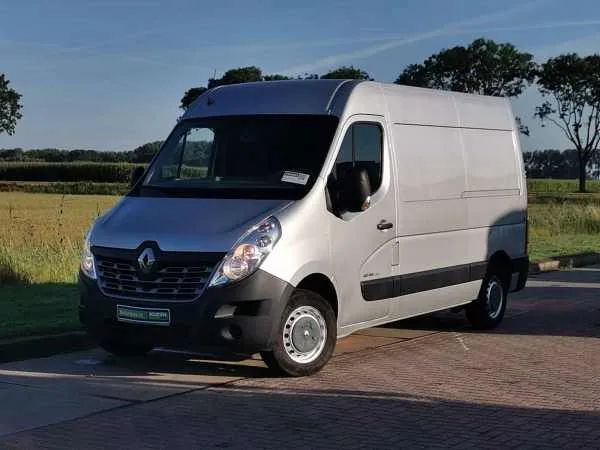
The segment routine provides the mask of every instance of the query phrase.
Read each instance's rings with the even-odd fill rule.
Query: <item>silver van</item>
[[[261,354],[267,366],[287,375],[300,376],[318,372],[331,357],[337,339],[362,329],[446,309],[464,309],[472,326],[482,329],[496,327],[504,316],[508,293],[523,289],[527,278],[527,191],[518,131],[509,102],[504,99],[362,81],[340,80],[297,80],[251,83],[218,87],[200,96],[178,122],[147,169],[135,172],[131,191],[93,224],[85,240],[80,272],[80,320],[105,350],[120,355],[146,354],[155,346],[181,348],[216,348],[239,354]]]

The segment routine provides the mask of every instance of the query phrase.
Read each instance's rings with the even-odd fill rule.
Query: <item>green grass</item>
[[[578,234],[596,236],[598,244],[600,246],[600,205],[590,203],[586,204],[574,204],[567,202],[562,203],[536,204],[529,204],[530,237],[534,239],[540,237],[554,237],[559,238],[564,234],[569,234],[573,235]]]
[[[528,193],[576,193],[579,187],[578,180],[565,180],[543,179],[527,179]],[[586,190],[589,192],[600,192],[600,180],[587,180],[586,185]]]
[[[77,313],[78,295],[76,284],[56,283],[54,284],[15,285],[0,286],[0,303],[2,310],[0,317],[0,339],[15,338],[19,337],[58,333],[79,328]]]
[[[600,193],[586,193],[582,194],[576,193],[529,193],[528,198],[529,204],[545,204],[568,203],[572,205],[600,205]]]
[[[32,194],[12,192],[0,194],[0,339],[60,332],[78,328],[76,279],[79,262],[81,245],[85,232],[95,217],[115,203],[119,197],[109,196],[65,196],[50,194]]]
[[[532,262],[540,262],[545,261],[562,256],[566,256],[580,253],[595,252],[600,252],[600,237],[597,235],[573,234],[565,234],[558,236],[546,236],[544,237],[538,236],[530,240],[529,252],[530,258]]]
[[[529,205],[530,236],[529,255],[532,262],[540,262],[557,257],[587,252],[600,252],[600,203],[592,199],[586,202],[558,201],[546,203],[533,203]]]
[[[17,282],[33,284],[75,282],[81,246],[86,231],[96,217],[114,204],[119,197],[110,196],[35,194],[13,192],[0,194],[0,285],[10,282]]]

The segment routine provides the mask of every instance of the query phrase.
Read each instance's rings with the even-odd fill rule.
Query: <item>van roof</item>
[[[253,82],[220,86],[207,91],[192,103],[184,115],[184,118],[223,115],[267,114],[329,114],[328,109],[335,94],[343,84],[357,84],[355,80],[278,80],[276,81]]]
[[[406,86],[372,81],[352,80],[315,80],[283,80],[225,85],[210,89],[192,103],[182,118],[259,114],[323,114],[341,117],[344,112],[351,114],[388,114],[392,122],[397,123],[484,128],[514,129],[514,120],[508,99],[504,98]]]

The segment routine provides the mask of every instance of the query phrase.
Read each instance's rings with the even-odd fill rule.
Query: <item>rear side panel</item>
[[[521,155],[510,105],[502,99],[388,86],[385,90],[392,125],[398,189],[398,221],[399,264],[396,268],[395,296],[390,307],[390,317],[402,318],[466,303],[476,298],[490,258],[499,251],[515,259],[526,256],[525,242],[526,192]]]

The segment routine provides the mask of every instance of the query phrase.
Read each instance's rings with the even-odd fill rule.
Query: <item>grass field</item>
[[[13,193],[0,193],[0,309],[0,338],[58,332],[78,327],[77,318],[77,299],[76,276],[78,268],[81,243],[85,233],[95,217],[113,205],[119,197],[113,196],[67,196],[48,194]]]
[[[65,282],[74,282],[81,243],[86,231],[96,217],[114,204],[119,197],[113,196],[78,196],[43,194],[9,193],[0,193],[0,283],[13,280],[28,283]]]
[[[578,191],[578,180],[566,180],[544,179],[527,179],[528,191],[531,193],[574,193]],[[600,193],[600,180],[587,180],[586,185],[586,191],[594,193],[592,192]]]
[[[0,309],[0,338],[11,337],[61,331],[78,327],[76,312],[77,300],[76,276],[79,262],[81,244],[86,231],[95,217],[109,208],[118,200],[118,196],[36,194],[17,192],[0,192]],[[558,256],[586,251],[600,251],[600,205],[590,196],[588,201],[575,202],[561,201],[530,204],[530,257],[534,262]]]

